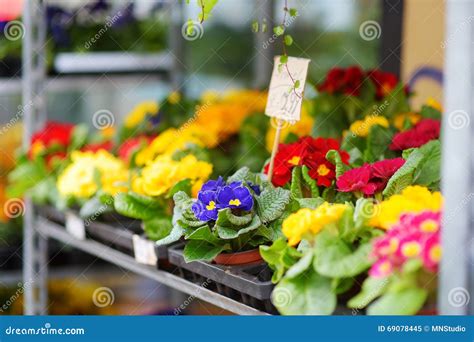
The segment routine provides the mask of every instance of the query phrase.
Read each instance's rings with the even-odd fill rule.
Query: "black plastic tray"
[[[278,313],[270,300],[274,285],[271,281],[271,277],[272,273],[266,264],[261,262],[238,266],[229,266],[219,265],[201,261],[196,261],[188,263],[184,260],[183,252],[184,244],[179,244],[169,247],[168,253],[170,263],[176,266],[178,275],[188,280],[259,310],[274,314]]]
[[[133,255],[133,237],[136,233],[126,228],[114,226],[108,223],[92,221],[87,225],[85,226],[88,237],[94,240],[98,241],[114,248],[116,248],[129,255]],[[155,245],[155,250],[158,260],[168,260],[168,250],[167,246],[159,246]],[[141,229],[140,235],[144,238],[143,230]]]
[[[54,207],[49,205],[42,205],[40,206],[36,206],[36,209],[39,215],[44,217],[51,221],[52,221],[59,224],[64,225],[66,220],[65,217],[65,213],[60,211]]]

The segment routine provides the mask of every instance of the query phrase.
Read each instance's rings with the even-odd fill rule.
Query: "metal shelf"
[[[36,229],[41,236],[48,238],[52,238],[109,262],[131,271],[135,273],[149,278],[175,289],[212,304],[233,313],[241,315],[269,315],[266,313],[258,310],[219,294],[167,272],[159,270],[154,267],[138,263],[135,259],[125,254],[92,240],[80,240],[72,236],[61,226],[42,217],[36,218]]]

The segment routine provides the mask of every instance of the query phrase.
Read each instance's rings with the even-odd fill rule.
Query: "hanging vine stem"
[[[296,9],[290,8],[288,6],[288,0],[285,0],[284,7],[284,13],[282,23],[278,26],[274,28],[274,32],[277,36],[281,36],[282,46],[283,50],[283,54],[280,58],[280,67],[284,66],[293,84],[292,90],[297,97],[300,98],[303,96],[297,92],[296,89],[299,88],[299,80],[295,80],[295,79],[291,73],[288,64],[288,59],[287,46],[290,46],[293,42],[293,38],[289,35],[284,35],[286,29],[287,23],[287,17],[288,13],[291,17],[296,17],[297,13]]]

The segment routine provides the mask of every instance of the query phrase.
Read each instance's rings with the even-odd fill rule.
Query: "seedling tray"
[[[171,264],[177,266],[176,273],[183,278],[238,301],[259,310],[274,314],[277,312],[270,300],[272,291],[274,287],[271,281],[271,271],[266,264],[261,262],[236,266],[225,266],[201,261],[197,261],[186,263],[183,254],[184,244],[177,244],[168,249],[169,260]]]
[[[143,230],[140,228],[141,232],[136,232],[120,226],[115,226],[108,223],[95,221],[91,221],[90,224],[86,225],[86,230],[88,237],[92,239],[117,249],[129,255],[133,256],[134,250],[133,237],[136,233],[144,238]],[[155,250],[158,260],[168,260],[168,250],[167,246],[161,246],[155,245]]]

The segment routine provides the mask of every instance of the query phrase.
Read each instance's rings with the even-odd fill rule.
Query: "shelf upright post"
[[[44,90],[45,66],[45,57],[44,53],[46,34],[46,25],[45,4],[43,0],[29,0],[24,2],[23,22],[24,30],[22,57],[22,106],[24,130],[23,135],[23,147],[25,151],[29,149],[32,133],[38,128],[38,124],[46,119],[46,95]],[[24,311],[25,315],[47,314],[47,237],[40,235],[36,229],[36,218],[33,204],[30,198],[25,197],[24,201],[25,207],[23,229],[23,275]]]
[[[474,35],[474,26],[471,21],[474,16],[474,3],[470,1],[454,0],[447,0],[446,5],[446,31],[444,44],[445,50],[445,67],[444,104],[442,146],[442,191],[445,199],[443,219],[442,239],[443,257],[441,263],[439,278],[438,306],[440,314],[447,315],[465,315],[474,313],[474,274],[473,270],[474,230],[473,222],[474,216],[474,153],[472,149],[474,130],[474,104],[472,96],[474,89],[474,49],[472,42]]]
[[[171,14],[170,17],[171,24],[169,30],[169,42],[170,50],[172,54],[173,64],[171,71],[171,85],[173,90],[181,90],[179,91],[185,94],[186,90],[185,88],[181,89],[183,85],[186,61],[184,39],[182,35],[182,28],[185,23],[184,16],[184,5],[183,0],[172,1],[169,5]]]
[[[265,19],[268,27],[265,32],[259,32],[254,34],[254,41],[256,57],[253,65],[254,69],[254,78],[253,83],[255,87],[260,88],[268,87],[273,67],[273,62],[275,50],[275,45],[280,44],[279,39],[274,34],[272,29],[275,18],[274,14],[275,8],[275,0],[266,0],[259,2],[255,2],[254,7],[254,12],[257,14],[255,19],[261,23]]]

